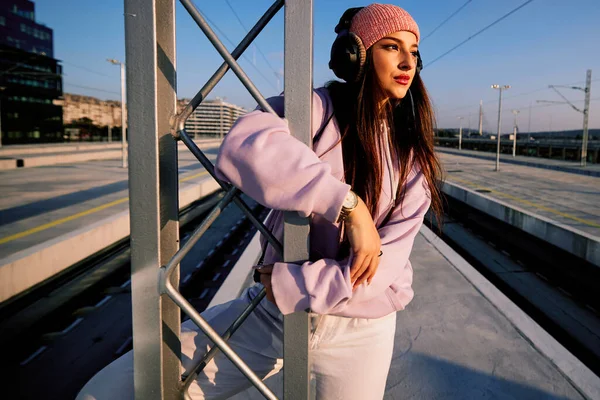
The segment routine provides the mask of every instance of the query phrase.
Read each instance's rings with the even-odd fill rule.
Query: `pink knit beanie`
[[[380,39],[391,33],[401,31],[408,31],[414,33],[418,42],[420,38],[418,26],[410,14],[403,9],[395,5],[374,3],[360,10],[352,19],[350,31],[355,34],[361,39],[365,49],[367,49]]]

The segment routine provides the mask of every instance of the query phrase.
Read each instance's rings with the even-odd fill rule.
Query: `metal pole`
[[[502,99],[502,91],[510,88],[510,85],[498,85],[496,84],[491,86],[494,89],[499,89],[499,100],[498,117],[497,140],[497,145],[496,164],[495,171],[499,171],[500,152],[501,146],[501,141],[500,137],[501,131],[501,121]]]
[[[127,128],[126,130],[125,101],[125,65],[122,63],[120,63],[121,77],[121,117],[122,139],[122,167],[127,169],[128,165],[126,142],[126,134]]]
[[[459,150],[463,149],[462,148],[462,123],[463,117],[458,117],[459,121],[460,121],[459,136]]]
[[[289,122],[290,131],[301,141],[310,146],[312,141],[311,136],[313,65],[313,0],[287,0],[285,5],[284,94],[285,92],[284,113]],[[314,398],[316,390],[312,390],[310,378],[311,363],[308,349],[310,334],[309,314],[305,310],[284,316],[284,399],[289,400],[303,400]],[[299,216],[297,212],[285,212],[284,217],[284,258],[285,262],[301,263],[309,259],[308,237],[310,220]]]
[[[112,128],[111,124],[108,124],[108,142],[111,143],[112,141]]]
[[[159,274],[161,265],[166,265],[177,251],[179,242],[178,199],[177,145],[170,133],[170,117],[176,113],[175,0],[125,0],[125,26],[128,97],[130,122],[131,164],[129,171],[131,246],[131,284],[135,398],[147,400],[180,399],[180,310],[168,296],[159,294]],[[179,271],[175,270],[171,278],[170,284],[178,288]],[[123,134],[126,127],[123,107]]]
[[[587,158],[588,132],[589,106],[590,102],[591,82],[591,76],[592,72],[589,68],[587,71],[585,93],[585,104],[583,112],[584,119],[583,122],[583,132],[581,158],[581,166],[584,167],[586,166]]]
[[[482,101],[482,100],[480,100],[480,104],[479,121],[479,135],[481,138],[482,134],[483,114]]]
[[[529,110],[529,114],[528,131],[528,144],[530,141],[531,127],[532,103],[531,101],[530,103]]]
[[[514,119],[513,138],[513,147],[512,156],[515,157],[516,155],[516,151],[517,131],[517,115],[519,114],[519,110],[512,110],[512,111],[514,115]]]
[[[498,113],[497,134],[497,145],[496,164],[495,171],[499,171],[500,150],[501,144],[500,136],[501,128],[501,116],[502,94],[502,88],[499,88],[499,106]]]

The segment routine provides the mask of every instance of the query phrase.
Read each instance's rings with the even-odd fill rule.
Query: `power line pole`
[[[462,120],[465,118],[461,117],[458,117],[459,123],[460,123],[459,134],[459,150],[463,149],[462,148]]]
[[[589,108],[590,103],[591,81],[591,77],[592,71],[588,68],[586,76],[585,99],[585,103],[583,113],[584,117],[583,126],[583,138],[581,160],[581,166],[584,167],[586,166],[587,158],[588,132]]]
[[[482,134],[483,116],[483,111],[482,104],[483,104],[482,100],[480,100],[480,104],[479,119],[479,135],[481,138]]]
[[[496,84],[491,86],[494,89],[499,89],[499,104],[498,113],[497,136],[497,147],[496,164],[495,171],[499,171],[500,150],[501,144],[500,136],[501,132],[501,121],[502,99],[502,94],[503,90],[506,90],[510,88],[510,85],[503,85],[501,86]]]
[[[581,166],[586,167],[587,156],[588,134],[589,109],[591,86],[591,77],[592,71],[588,68],[586,76],[586,84],[585,88],[576,86],[554,85],[549,85],[549,88],[553,89],[560,96],[566,101],[562,102],[542,100],[537,100],[538,103],[568,104],[576,111],[583,113],[583,132],[581,152]],[[557,89],[559,87],[584,91],[585,95],[585,101],[584,108],[582,111],[573,104]],[[550,129],[551,131],[552,116],[550,114]]]
[[[515,157],[516,155],[516,150],[517,132],[518,131],[517,124],[517,115],[518,115],[520,111],[515,109],[513,109],[512,112],[514,115],[513,143],[513,147],[512,156]]]
[[[121,125],[122,147],[122,167],[127,169],[128,165],[126,142],[126,119],[125,96],[125,67],[124,63],[114,59],[108,59],[106,60],[114,65],[120,65],[121,81]]]
[[[529,117],[528,128],[528,143],[530,142],[531,126],[531,120],[532,106],[532,102],[530,102],[529,108],[529,112],[528,119]]]

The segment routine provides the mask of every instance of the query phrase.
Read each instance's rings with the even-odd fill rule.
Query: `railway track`
[[[600,281],[600,269],[586,261],[576,257],[567,252],[477,210],[448,196],[445,218],[441,235],[435,222],[426,217],[426,224],[493,284],[595,373],[600,376],[600,298],[597,294],[597,286]]]
[[[70,269],[70,273],[56,279],[3,310],[2,328],[0,332],[1,344],[4,356],[0,362],[8,382],[18,382],[13,398],[24,399],[36,398],[55,399],[74,398],[77,392],[94,373],[132,348],[129,246],[127,240],[106,249]],[[252,237],[255,229],[239,209],[234,205],[229,205],[180,264],[180,290],[200,312],[205,309]],[[180,218],[180,238],[184,243],[206,214],[222,197],[223,193],[216,193],[182,211]],[[245,201],[262,217],[266,216],[266,209],[245,197]],[[34,379],[37,384],[31,385],[29,379]]]

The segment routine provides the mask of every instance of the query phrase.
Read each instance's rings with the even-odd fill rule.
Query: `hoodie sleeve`
[[[381,302],[392,303],[396,309],[402,309],[412,298],[412,270],[409,259],[414,240],[422,224],[424,216],[430,205],[430,199],[423,174],[417,172],[410,175],[407,181],[407,190],[401,206],[395,207],[388,222],[378,229],[381,239],[383,254],[377,271],[369,285],[363,283],[353,293],[350,278],[350,258],[339,262],[332,259],[323,259],[313,262],[306,262],[301,265],[282,262],[275,263],[272,275],[272,288],[277,305],[284,315],[308,309],[319,314],[333,314],[337,315],[356,314],[358,309],[365,309],[367,301],[373,304]],[[385,299],[391,295],[396,298]]]
[[[306,218],[314,213],[322,216],[331,222],[335,222],[339,214],[344,199],[351,187],[331,174],[331,166],[322,160],[306,145],[292,136],[285,120],[273,114],[256,110],[239,118],[226,136],[220,148],[215,167],[216,174],[219,179],[230,182],[259,203],[269,208],[286,211],[296,211]],[[313,94],[313,135],[323,119],[328,99],[318,91]],[[283,116],[283,96],[267,99],[277,113]]]

